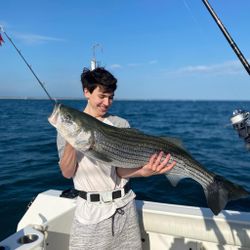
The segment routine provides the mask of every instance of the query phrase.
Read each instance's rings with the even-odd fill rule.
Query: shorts
[[[86,249],[91,250],[113,250],[117,249],[122,250],[140,250],[142,249],[140,232],[136,208],[134,200],[123,207],[117,209],[114,215],[107,219],[96,224],[87,224],[89,225],[82,224],[75,219],[73,221],[70,238],[70,243],[69,250],[82,250]]]

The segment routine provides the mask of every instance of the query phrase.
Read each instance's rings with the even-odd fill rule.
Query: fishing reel
[[[244,139],[245,143],[247,149],[250,150],[250,112],[242,110],[238,109],[240,110],[235,110],[233,113],[233,115],[230,119],[234,129],[238,132],[239,136],[240,137]]]

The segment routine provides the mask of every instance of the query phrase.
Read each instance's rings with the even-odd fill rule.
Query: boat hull
[[[238,249],[245,250],[250,250],[250,213],[234,211],[224,210],[217,216],[214,216],[210,209],[206,208],[167,204],[137,200],[136,203],[139,216],[143,249],[164,249],[179,250],[183,249],[202,250],[217,250],[221,249],[228,250],[234,250]],[[17,228],[17,232],[5,240],[0,242],[0,246],[3,246],[10,250],[15,249],[23,250],[34,249],[42,249],[45,243],[47,250],[63,250],[68,248],[70,228],[76,205],[76,200],[67,198],[60,197],[61,191],[55,190],[49,190],[38,195],[20,221]],[[29,243],[21,242],[20,238],[27,240],[28,236],[36,240]],[[13,242],[18,242],[20,243],[13,248]]]

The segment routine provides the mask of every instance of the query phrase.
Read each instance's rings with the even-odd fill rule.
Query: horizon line
[[[223,101],[234,102],[234,101],[238,102],[242,101],[243,102],[250,102],[250,100],[238,99],[187,99],[166,99],[158,98],[160,99],[152,98],[128,98],[116,98],[115,101]],[[0,100],[46,100],[50,101],[49,99],[45,97],[29,96],[0,96]],[[86,99],[83,97],[57,97],[52,99],[57,100],[81,100],[85,101]]]

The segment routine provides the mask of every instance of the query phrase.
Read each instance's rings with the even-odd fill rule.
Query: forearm
[[[116,168],[116,171],[119,177],[124,178],[139,177],[145,177],[142,174],[141,167],[137,168]]]
[[[70,144],[66,143],[63,154],[61,158],[59,163],[60,167],[62,173],[65,178],[71,178],[74,176],[77,166],[77,161],[76,152],[75,150]]]

